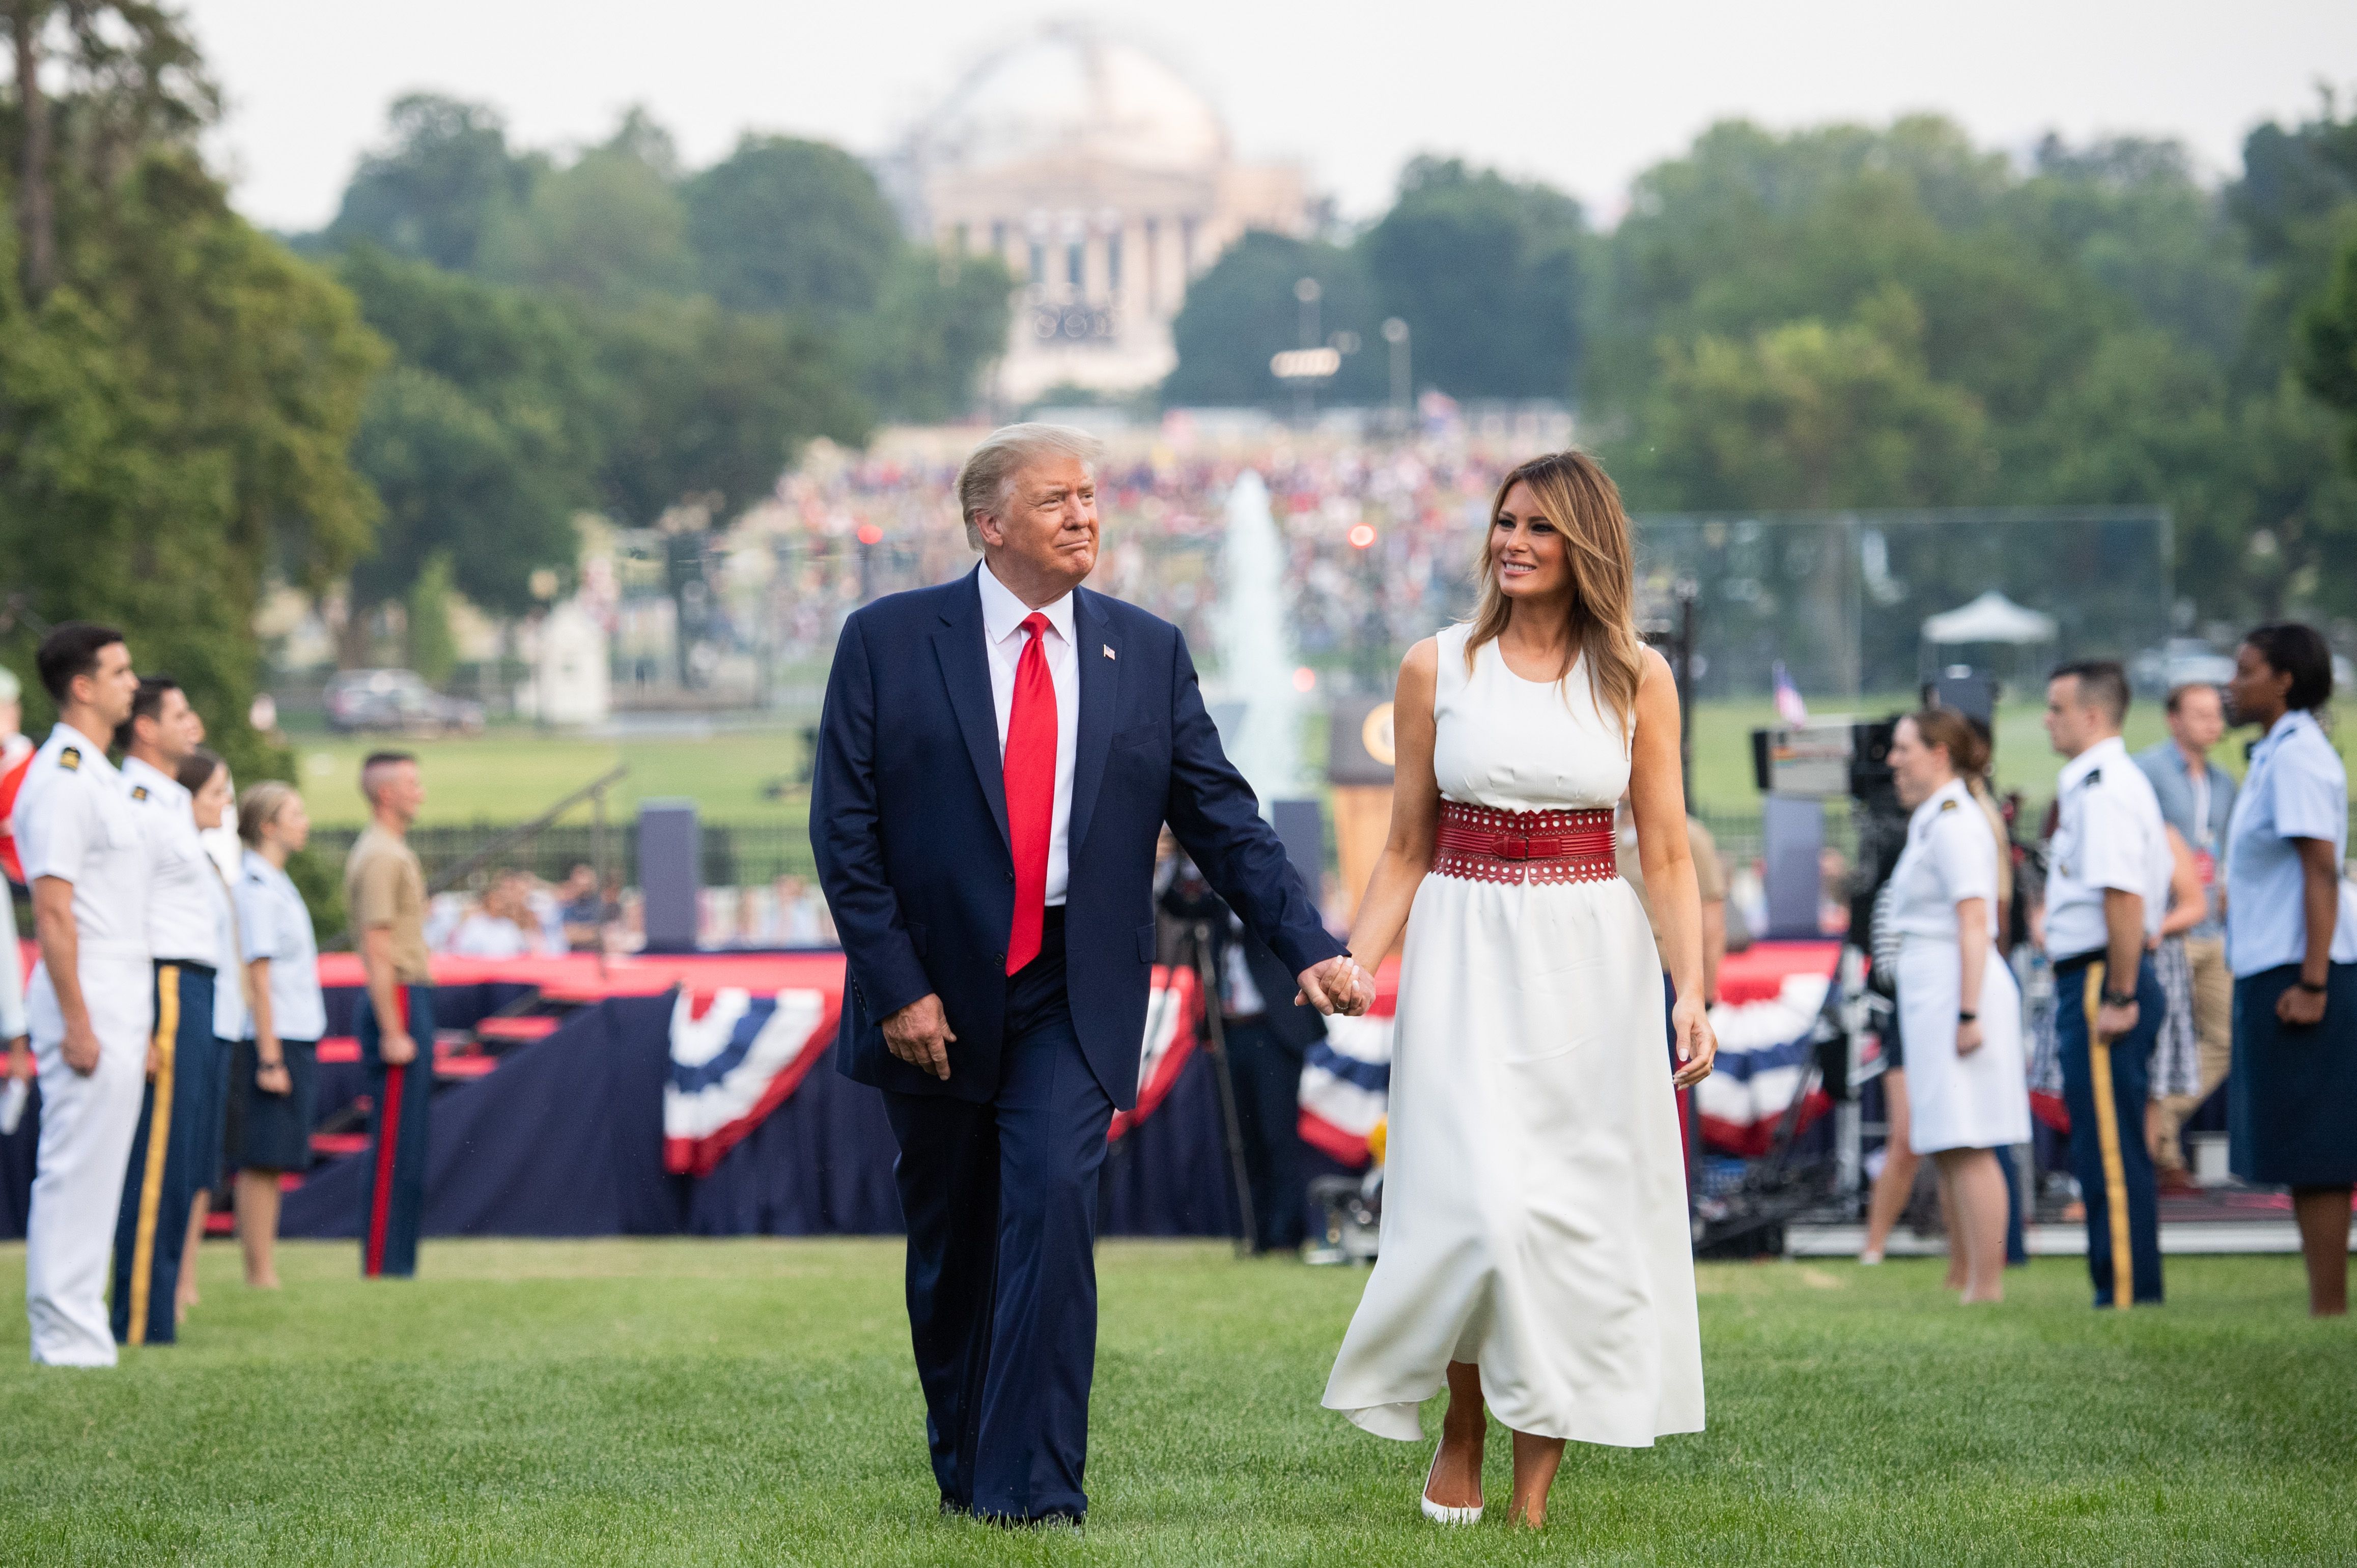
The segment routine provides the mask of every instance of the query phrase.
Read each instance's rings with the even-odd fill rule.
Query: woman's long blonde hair
[[[1494,494],[1476,569],[1480,596],[1464,651],[1469,674],[1480,649],[1502,634],[1512,605],[1498,585],[1491,537],[1506,497],[1517,484],[1526,484],[1565,541],[1574,590],[1569,614],[1572,645],[1585,660],[1592,696],[1627,731],[1633,719],[1643,669],[1642,645],[1634,622],[1633,554],[1631,526],[1615,483],[1592,456],[1568,450],[1532,458],[1505,474]],[[1558,679],[1567,679],[1573,660],[1567,660]]]

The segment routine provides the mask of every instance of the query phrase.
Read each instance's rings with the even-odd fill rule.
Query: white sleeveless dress
[[[1625,881],[1498,884],[1430,874],[1417,890],[1407,927],[1399,992],[1380,1251],[1322,1400],[1373,1434],[1418,1440],[1418,1404],[1443,1388],[1448,1361],[1477,1362],[1490,1411],[1517,1432],[1621,1446],[1650,1446],[1658,1434],[1702,1430],[1704,1400],[1682,1144],[1669,1072],[1661,964],[1640,899]],[[1465,626],[1439,634],[1435,773],[1446,800],[1508,811],[1610,809],[1626,789],[1631,765],[1621,733],[1598,708],[1582,665],[1561,685],[1521,680],[1490,644],[1468,675]]]

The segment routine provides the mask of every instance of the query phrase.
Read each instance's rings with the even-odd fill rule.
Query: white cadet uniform
[[[64,1020],[46,962],[35,968],[27,1004],[42,1097],[39,1141],[27,1227],[26,1290],[33,1360],[52,1365],[112,1366],[117,1356],[104,1296],[121,1192],[142,1101],[153,1011],[153,987],[146,925],[148,854],[119,773],[106,757],[104,746],[60,722],[32,761],[14,821],[28,884],[51,876],[72,884],[81,993],[102,1054],[88,1077],[73,1070],[63,1058]]]
[[[2019,993],[1997,943],[1998,851],[1987,820],[1964,781],[1953,779],[1914,810],[1906,843],[1891,876],[1890,924],[1900,939],[1896,982],[1910,1104],[1910,1144],[1915,1154],[2013,1146],[2029,1140],[2029,1122]],[[1957,905],[1967,897],[1984,899],[1990,939],[1980,994],[1971,1005],[1981,1024],[1983,1045],[1968,1055],[1957,1054],[1961,972]]]
[[[2059,773],[2059,820],[2050,843],[2045,897],[2045,950],[2055,962],[2103,952],[2110,941],[2103,910],[2106,888],[2140,895],[2147,939],[2158,937],[2167,907],[2174,863],[2155,791],[2119,736],[2111,736],[2072,757]]]
[[[150,957],[160,962],[190,962],[219,970],[226,961],[221,928],[222,881],[194,822],[191,794],[178,780],[137,757],[125,757],[120,775],[134,807],[133,817],[149,850],[150,872],[146,922]]]

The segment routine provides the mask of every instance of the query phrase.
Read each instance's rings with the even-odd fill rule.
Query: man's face
[[[2205,684],[2186,687],[2179,693],[2176,709],[2168,715],[2168,725],[2173,738],[2189,755],[2202,755],[2218,743],[2224,731],[2223,703],[2216,688]]]
[[[2100,738],[2099,716],[2093,708],[2081,702],[2080,681],[2074,674],[2056,678],[2049,682],[2044,724],[2055,751],[2065,758],[2074,757]]]
[[[140,719],[135,722],[135,733],[138,741],[155,749],[168,768],[176,768],[204,742],[206,732],[201,718],[189,704],[183,692],[176,689],[164,693],[156,717]]]
[[[1092,572],[1097,556],[1100,529],[1094,479],[1087,465],[1076,457],[1052,456],[1030,463],[1016,473],[1001,514],[980,513],[976,521],[986,549],[996,560],[1019,563],[1026,575],[1069,588],[1079,585]]]
[[[75,700],[89,706],[109,732],[128,719],[139,682],[126,645],[116,641],[99,650],[94,671],[74,678],[70,689]]]
[[[418,768],[413,761],[387,766],[380,775],[376,791],[376,801],[405,823],[414,822],[427,796]]]

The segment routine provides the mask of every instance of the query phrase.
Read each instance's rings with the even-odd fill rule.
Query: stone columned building
[[[1176,363],[1169,328],[1190,284],[1249,228],[1305,236],[1311,226],[1302,176],[1297,166],[1238,162],[1224,123],[1205,95],[1149,49],[1085,23],[1053,23],[983,58],[893,156],[886,175],[914,232],[951,253],[999,255],[1018,282],[1014,319],[994,391],[1001,403],[1023,403],[1061,384],[1115,392],[1156,383]]]

